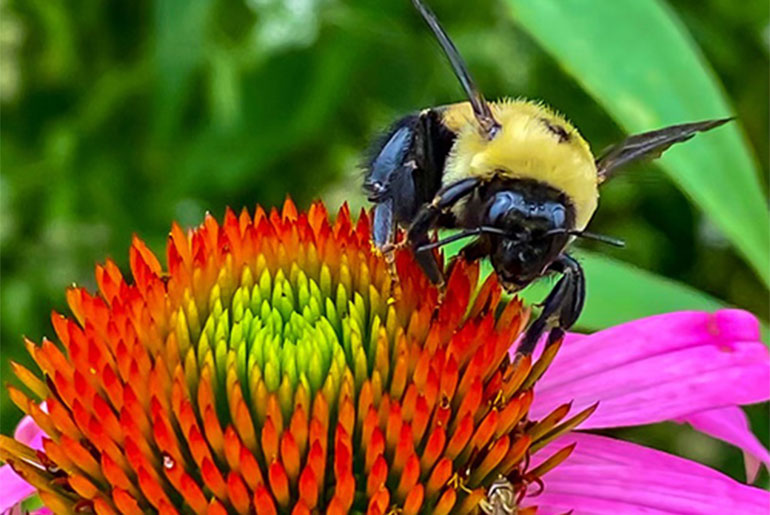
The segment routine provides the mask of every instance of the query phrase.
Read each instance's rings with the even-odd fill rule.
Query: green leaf
[[[643,132],[672,124],[729,116],[732,112],[713,73],[684,27],[667,5],[657,0],[506,0],[515,21],[520,23],[546,51],[553,55],[563,68],[629,133]],[[660,159],[659,164],[686,193],[726,235],[766,284],[770,285],[770,220],[765,199],[761,193],[756,163],[737,122],[700,136],[690,142],[674,147]]]
[[[586,287],[587,295],[585,307],[577,323],[577,328],[584,330],[597,330],[640,318],[658,314],[682,310],[699,310],[712,311],[725,307],[724,303],[702,292],[688,286],[611,258],[584,251],[575,251],[575,256],[581,264],[586,275]],[[544,279],[526,289],[523,295],[526,301],[532,303],[542,301],[555,283],[553,280]]]
[[[713,311],[727,306],[724,302],[688,286],[614,259],[575,248],[571,253],[580,263],[585,272],[587,293],[585,307],[576,325],[579,330],[598,330],[643,317],[680,310],[698,310]],[[521,294],[527,304],[532,305],[541,302],[555,285],[557,276],[542,278],[523,290]],[[455,255],[467,244],[467,239],[445,245],[443,252],[448,259]],[[494,271],[488,259],[483,259],[481,266],[481,276],[485,277]],[[448,236],[453,231],[443,231],[442,237]]]

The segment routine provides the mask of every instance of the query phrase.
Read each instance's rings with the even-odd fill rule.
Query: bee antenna
[[[606,235],[594,233],[586,231],[582,231],[559,229],[554,229],[546,232],[544,236],[548,236],[556,234],[566,234],[573,236],[589,239],[621,248],[625,247],[625,241],[621,239]]]
[[[455,74],[459,80],[471,104],[475,116],[482,130],[488,139],[492,139],[500,129],[500,124],[495,120],[487,103],[482,94],[474,83],[466,66],[456,47],[442,27],[434,13],[420,0],[412,0],[413,4],[433,32],[448,59]]]
[[[437,241],[419,246],[415,250],[416,253],[420,253],[444,246],[458,240],[483,234],[488,234],[502,236],[506,236],[507,234],[504,230],[494,227],[484,226],[474,228],[465,230],[452,235]]]

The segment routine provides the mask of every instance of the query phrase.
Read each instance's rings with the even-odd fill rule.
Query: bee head
[[[563,251],[570,239],[570,232],[574,226],[574,212],[562,199],[537,194],[538,190],[526,187],[521,189],[508,189],[496,192],[490,199],[485,215],[485,224],[501,230],[499,234],[490,235],[491,250],[490,257],[493,266],[504,287],[510,291],[518,291],[543,274],[548,265]]]

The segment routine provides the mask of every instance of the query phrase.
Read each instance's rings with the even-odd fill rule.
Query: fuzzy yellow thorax
[[[536,180],[564,192],[572,202],[576,213],[576,229],[581,230],[587,225],[596,209],[598,200],[598,184],[595,160],[587,143],[569,122],[543,105],[524,100],[505,100],[489,104],[494,116],[501,126],[500,132],[491,140],[486,139],[479,131],[469,103],[465,102],[452,105],[445,110],[443,120],[446,126],[458,135],[448,159],[443,180],[445,185],[470,176],[490,178],[496,176]],[[554,133],[548,126],[564,128],[566,139]]]

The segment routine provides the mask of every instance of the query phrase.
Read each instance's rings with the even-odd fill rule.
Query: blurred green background
[[[364,205],[359,162],[369,140],[396,118],[418,108],[461,100],[460,88],[408,0],[174,0],[129,2],[0,0],[0,167],[0,228],[2,381],[9,381],[8,359],[30,362],[23,352],[21,335],[37,340],[51,334],[50,309],[65,311],[64,289],[73,282],[93,288],[93,265],[108,256],[126,268],[131,234],[137,233],[162,255],[171,220],[196,226],[207,210],[221,217],[226,206],[276,205],[289,193],[302,207],[319,196],[334,208],[346,200],[356,208]],[[767,267],[768,59],[770,8],[766,0],[697,0],[553,1],[504,0],[467,2],[436,0],[432,2],[488,98],[519,96],[541,99],[572,118],[596,152],[633,130],[649,130],[670,123],[735,114],[739,122],[719,133],[700,136],[656,165],[639,165],[606,185],[591,229],[627,239],[627,249],[587,247],[589,300],[581,326],[589,330],[659,310],[733,305],[751,310],[768,323]],[[624,436],[695,458],[743,479],[740,452],[679,425],[663,424],[624,432]],[[0,392],[0,431],[10,433],[20,415]],[[767,446],[767,405],[748,408],[753,428]]]

